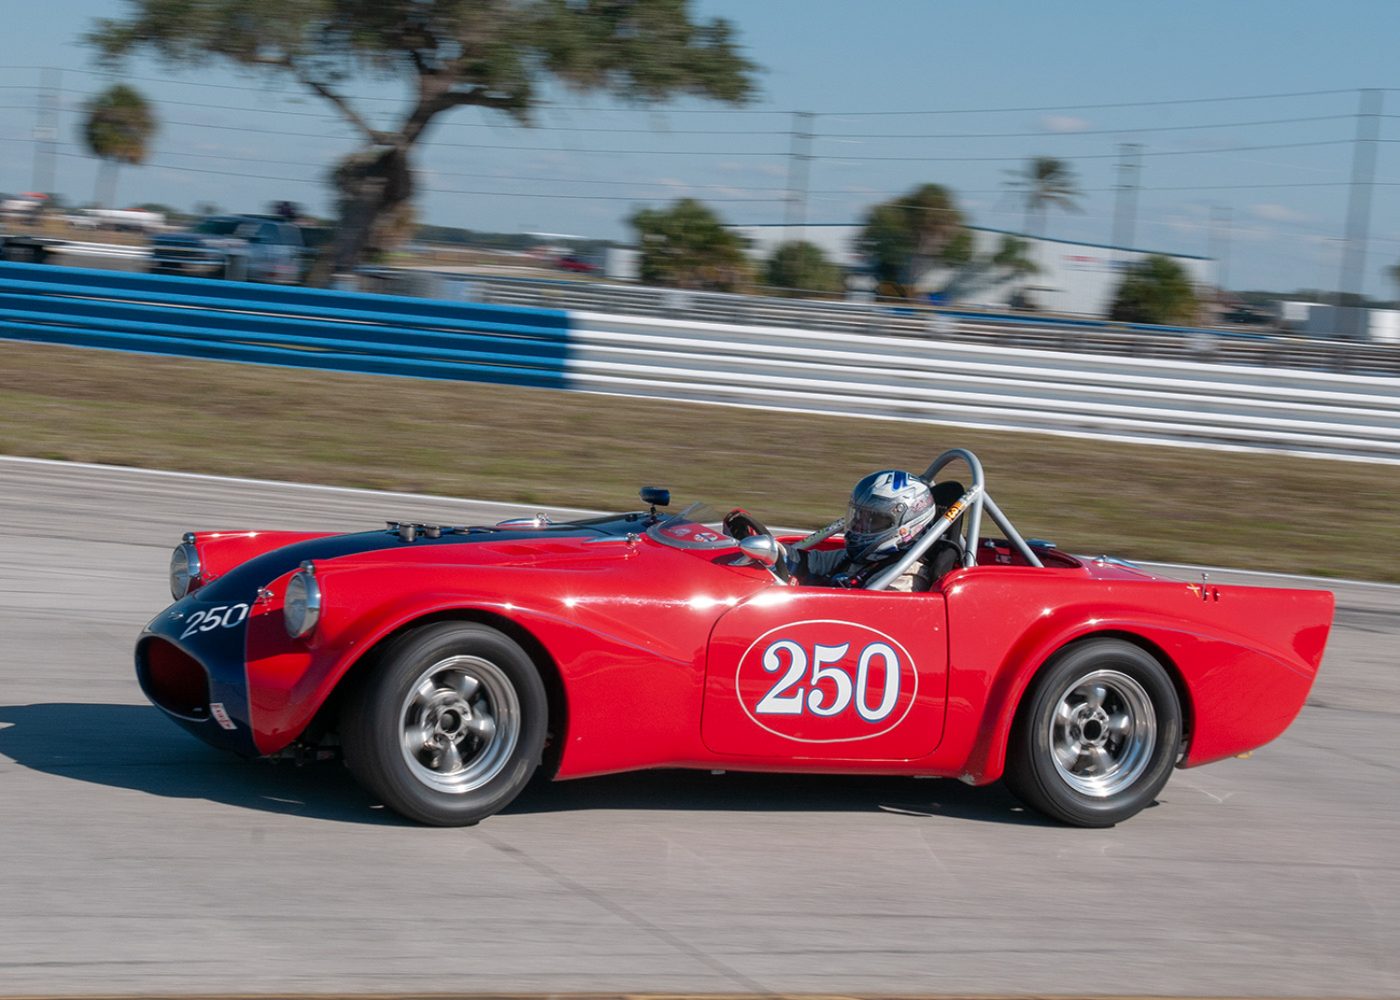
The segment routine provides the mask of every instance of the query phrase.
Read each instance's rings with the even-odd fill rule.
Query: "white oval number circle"
[[[769,630],[752,643],[740,658],[735,675],[735,692],[746,715],[761,728],[786,739],[812,743],[833,743],[868,739],[887,733],[905,718],[916,701],[919,677],[912,656],[895,638],[872,628],[847,621],[811,620],[791,623]]]

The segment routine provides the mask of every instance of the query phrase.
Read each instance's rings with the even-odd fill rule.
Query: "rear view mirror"
[[[777,565],[781,554],[779,546],[775,539],[770,535],[751,535],[740,540],[738,544],[740,549],[750,560],[771,570]]]

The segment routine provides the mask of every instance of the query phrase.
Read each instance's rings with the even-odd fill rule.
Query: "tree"
[[[767,263],[765,283],[784,294],[799,295],[805,293],[839,293],[844,289],[840,268],[830,261],[820,247],[804,240],[781,243]]]
[[[644,282],[688,289],[732,291],[747,285],[750,278],[749,262],[745,254],[746,240],[724,227],[718,216],[700,202],[687,198],[676,201],[669,209],[640,209],[627,221],[637,231],[641,252],[640,274]]]
[[[93,97],[85,106],[85,116],[82,128],[82,138],[90,153],[102,161],[93,198],[99,207],[110,206],[115,202],[117,169],[120,164],[140,164],[146,160],[150,142],[157,130],[157,123],[147,100],[132,87],[120,83]]]
[[[327,102],[363,140],[363,148],[341,163],[334,172],[341,212],[333,249],[316,277],[328,279],[330,268],[349,271],[386,237],[382,230],[405,225],[401,209],[414,195],[411,155],[438,116],[457,107],[474,105],[528,126],[543,83],[554,81],[578,92],[603,92],[637,103],[655,103],[680,94],[740,104],[751,97],[755,66],[739,52],[727,20],[692,21],[689,0],[158,0],[129,0],[125,17],[99,20],[87,39],[109,62],[146,49],[174,65],[205,66],[212,56],[248,70],[288,76]],[[361,76],[408,80],[411,96],[397,123],[384,128],[359,111],[343,85]]]
[[[874,206],[868,213],[857,240],[857,250],[865,258],[879,282],[903,286],[907,295],[928,268],[939,263],[951,266],[965,264],[971,257],[972,244],[961,214],[949,189],[937,184],[925,184],[900,197]]]
[[[1035,157],[1028,162],[1022,171],[1012,173],[1011,185],[1020,191],[1025,209],[1025,227],[1027,232],[1037,236],[1044,235],[1048,210],[1052,206],[1068,211],[1079,212],[1078,200],[1080,196],[1072,168],[1066,161],[1051,157]]]
[[[1396,264],[1390,266],[1385,269],[1387,276],[1400,288],[1400,264]]]
[[[1171,324],[1188,323],[1194,321],[1197,305],[1196,296],[1188,274],[1177,262],[1166,256],[1152,255],[1134,265],[1125,276],[1116,293],[1110,312],[1110,319],[1126,322],[1156,324]]]
[[[989,258],[992,265],[1003,270],[1012,278],[1021,278],[1039,273],[1040,269],[1029,254],[1030,242],[1008,234],[1004,234],[1001,239],[997,251]]]

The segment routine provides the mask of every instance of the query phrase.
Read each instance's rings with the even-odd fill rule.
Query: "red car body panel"
[[[325,604],[315,630],[302,640],[287,637],[280,604],[291,570],[261,584],[248,612],[243,651],[248,723],[256,753],[275,754],[302,737],[322,707],[355,668],[373,669],[372,652],[397,633],[434,616],[471,616],[494,622],[542,652],[562,691],[558,778],[662,766],[954,776],[982,784],[1000,777],[1016,708],[1037,670],[1067,644],[1092,635],[1114,635],[1142,645],[1167,663],[1180,687],[1189,741],[1183,765],[1190,766],[1249,751],[1278,736],[1300,710],[1319,667],[1333,612],[1330,592],[1175,583],[1108,560],[1080,560],[1052,551],[1044,568],[1023,565],[1005,546],[985,545],[978,566],[952,571],[932,592],[916,594],[782,586],[758,565],[737,565],[735,548],[686,549],[631,535],[609,537],[546,537],[435,545],[385,541],[378,547],[316,562]],[[204,587],[260,556],[290,545],[335,537],[325,533],[237,532],[196,535]]]

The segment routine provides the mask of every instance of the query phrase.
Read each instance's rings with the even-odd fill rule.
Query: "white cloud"
[[[1273,222],[1294,223],[1307,221],[1310,217],[1305,214],[1280,203],[1258,203],[1250,206],[1249,213],[1254,218],[1265,221]]]
[[[1070,133],[1086,131],[1090,126],[1090,121],[1080,117],[1067,115],[1043,115],[1040,119],[1040,126],[1047,131],[1059,133]]]

